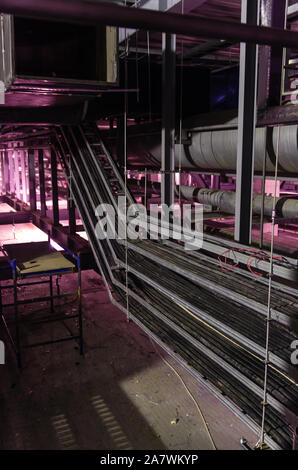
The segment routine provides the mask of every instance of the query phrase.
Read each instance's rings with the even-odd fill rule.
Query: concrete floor
[[[77,345],[73,341],[26,350],[24,354],[24,369],[21,374],[17,370],[14,357],[7,344],[7,339],[0,329],[0,338],[6,342],[6,365],[0,367],[1,380],[0,387],[0,408],[1,412],[0,449],[99,449],[103,450],[150,449],[174,449],[193,450],[212,449],[212,445],[196,406],[179,379],[163,361],[146,335],[134,323],[127,323],[125,316],[118,309],[111,305],[100,277],[92,271],[83,272],[83,291],[85,350],[84,358],[80,357]],[[253,446],[258,438],[171,358],[166,358],[181,375],[198,402],[207,421],[217,449],[239,449],[239,438],[244,435]],[[37,341],[64,333],[64,327],[52,323],[43,329],[24,326],[24,341]],[[24,312],[24,318],[32,318],[47,311],[47,305],[31,304]],[[76,289],[76,275],[63,276],[61,286],[66,293]],[[71,313],[76,307],[76,299],[57,308]],[[26,295],[37,295],[30,286]],[[159,349],[161,356],[167,356]],[[23,289],[18,293],[23,296]]]

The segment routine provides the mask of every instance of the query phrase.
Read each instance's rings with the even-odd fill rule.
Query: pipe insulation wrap
[[[175,165],[178,169],[181,162],[181,168],[185,170],[226,170],[235,171],[237,159],[237,129],[227,129],[225,130],[192,131],[192,141],[191,145],[184,145],[176,144],[175,149]],[[298,173],[298,125],[280,126],[279,166],[282,173]],[[129,137],[128,144],[128,148],[129,158],[142,158],[143,161],[150,161],[159,166],[161,159],[161,138],[159,134],[149,134],[151,135],[135,136]],[[266,142],[266,128],[257,128],[255,138],[255,171],[262,172],[265,147],[267,147],[267,172],[273,172],[275,168],[277,145],[277,127],[272,128],[268,128],[267,145]]]
[[[184,199],[212,206],[218,208],[223,212],[235,214],[236,197],[236,193],[231,191],[225,191],[193,187],[185,186],[180,186],[181,197]],[[298,218],[298,199],[279,197],[276,201],[275,209],[278,217],[293,219],[294,218]],[[271,217],[273,208],[274,200],[273,196],[265,196],[264,205],[264,212],[265,216]],[[261,214],[262,201],[262,195],[254,195],[252,203],[252,207],[253,213],[259,215]],[[178,190],[176,186],[176,194]]]

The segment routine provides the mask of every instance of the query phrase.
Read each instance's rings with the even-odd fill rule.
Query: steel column
[[[4,155],[4,151],[1,151],[1,192],[4,193],[6,192],[5,183],[5,164]]]
[[[24,150],[20,150],[21,170],[21,176],[22,196],[23,202],[27,203],[28,201],[28,188],[26,170],[26,164],[25,155],[26,155]]]
[[[125,126],[125,122],[124,117],[125,116],[121,115],[117,117],[117,159],[120,172],[122,176],[123,177],[124,177],[125,157],[124,138]]]
[[[76,213],[75,204],[70,191],[68,191],[68,211],[69,227],[69,231],[70,235],[72,235],[76,233]]]
[[[176,87],[176,83],[175,79],[176,73],[176,35],[163,34],[162,39],[163,57],[162,80],[162,93],[163,97],[162,110],[162,137],[161,186],[161,197],[162,203],[171,206],[174,202],[175,180],[175,113],[176,109],[175,105]]]
[[[8,151],[4,151],[4,191],[5,193],[9,193],[9,164],[8,155]]]
[[[36,211],[37,207],[36,200],[36,189],[35,168],[35,151],[33,150],[29,150],[28,153],[28,161],[29,181],[29,195],[30,207],[31,211]]]
[[[258,104],[259,109],[264,109],[268,106],[280,106],[281,94],[283,55],[283,47],[275,45],[274,47],[266,46],[260,47],[259,62]],[[262,26],[280,28],[280,30],[284,30],[286,26],[286,14],[287,0],[261,0],[261,13],[260,22]]]
[[[19,163],[19,154],[18,150],[15,150],[14,154],[15,176],[15,188],[16,196],[19,200],[20,198],[20,182]]]
[[[12,196],[15,192],[14,177],[14,164],[13,155],[13,151],[8,151],[9,169],[9,192]]]
[[[58,191],[57,170],[57,158],[55,150],[51,150],[51,171],[52,193],[52,202],[53,220],[53,224],[55,225],[59,225],[59,206]]]
[[[247,245],[251,243],[252,209],[253,184],[254,168],[254,150],[256,119],[256,104],[258,49],[258,45],[241,43],[240,48],[240,63],[238,125],[237,169],[236,172],[236,201],[235,224],[235,231],[234,236],[236,241]],[[241,22],[256,26],[259,22],[259,0],[242,0]]]
[[[46,216],[47,207],[46,206],[45,184],[44,165],[43,153],[44,151],[40,149],[39,148],[38,153],[38,158],[39,176],[40,196],[41,212],[41,216],[44,217]]]

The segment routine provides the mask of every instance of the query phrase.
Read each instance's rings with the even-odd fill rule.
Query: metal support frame
[[[53,224],[55,225],[59,225],[59,205],[58,190],[57,169],[57,157],[56,153],[52,148],[51,150],[51,171],[52,193],[52,202],[53,220]]]
[[[62,225],[55,226],[50,219],[42,217],[39,212],[31,213],[29,205],[5,195],[1,198],[3,203],[5,202],[16,210],[15,221],[19,221],[19,212],[24,212],[32,218],[32,223],[42,230],[44,232],[48,234],[50,231],[50,238],[66,249],[76,253],[81,252],[81,269],[89,269],[94,266],[94,259],[90,249],[89,242],[76,234],[70,235],[68,228],[61,226]],[[22,220],[24,223],[26,220]]]
[[[124,139],[125,125],[124,117],[125,116],[121,115],[117,117],[117,157],[119,169],[120,172],[122,177],[124,177],[125,159]]]
[[[35,150],[29,150],[28,153],[28,161],[29,181],[29,195],[30,207],[31,211],[36,211],[37,209],[36,196],[36,188],[35,167]]]
[[[5,158],[4,156],[5,152],[3,151],[2,150],[0,154],[1,160],[1,189],[2,193],[4,193],[6,192],[5,187]]]
[[[26,171],[26,154],[24,150],[19,150],[20,154],[21,168],[21,179],[22,195],[22,199],[26,204],[28,200],[28,185]]]
[[[283,50],[282,46],[275,45],[274,47],[266,46],[260,47],[259,62],[258,98],[258,105],[260,109],[264,109],[268,106],[279,106],[281,99],[282,74],[283,58]],[[287,0],[261,0],[261,13],[260,22],[262,26],[279,28],[283,30],[285,29],[286,19]]]
[[[69,233],[72,235],[76,233],[76,210],[74,201],[71,193],[69,189],[68,191],[68,198],[67,203],[68,211],[69,229]]]
[[[46,204],[45,185],[44,160],[43,158],[44,154],[43,150],[39,149],[38,152],[38,157],[39,177],[40,198],[41,210],[41,216],[45,218],[47,210]]]
[[[164,33],[162,37],[163,60],[162,87],[163,100],[162,107],[162,133],[161,184],[161,197],[162,203],[170,206],[174,203],[175,183],[175,112],[176,82],[175,78],[176,72],[176,36]]]
[[[9,167],[8,156],[8,152],[6,151],[4,151],[3,159],[4,163],[4,186],[3,191],[4,193],[8,193],[9,191]]]
[[[54,339],[32,344],[22,345],[21,338],[19,306],[37,302],[50,301],[50,312],[54,314],[55,308],[54,303],[54,299],[70,297],[73,293],[60,294],[60,289],[57,288],[57,295],[54,295],[53,288],[53,276],[59,272],[54,271],[41,273],[38,276],[48,276],[49,280],[42,280],[26,283],[18,282],[18,279],[30,278],[33,276],[18,276],[16,259],[10,261],[12,272],[13,285],[0,286],[0,319],[8,336],[13,349],[16,355],[18,367],[22,370],[22,349],[29,348],[73,340],[79,341],[80,355],[83,355],[83,335],[82,302],[82,286],[81,263],[80,255],[75,255],[69,251],[69,254],[75,258],[77,264],[78,284],[77,294],[78,300],[78,313],[66,316],[62,315],[40,319],[36,324],[43,324],[55,321],[61,321],[69,333],[69,336],[52,340]],[[42,284],[49,284],[50,295],[45,297],[39,297],[32,299],[18,300],[18,288],[21,286],[25,287],[35,285],[40,285]],[[2,289],[13,289],[13,303],[9,303],[3,304],[2,299]],[[78,318],[78,334],[74,334],[69,326],[65,324],[65,320]],[[7,322],[3,309],[9,307],[13,307],[14,311],[14,322]],[[11,329],[11,324],[14,328],[14,330]]]
[[[265,196],[266,178],[267,158],[267,137],[268,133],[266,127],[265,132],[265,137],[264,154],[263,161],[262,182],[262,201],[261,206],[260,227],[260,236],[259,245],[261,249],[263,248],[263,244],[264,224],[264,216]]]
[[[11,150],[9,151],[8,152],[9,171],[9,193],[12,195],[14,195],[15,191],[14,178],[14,166],[13,155],[13,151]]]
[[[19,154],[17,150],[15,150],[13,154],[14,160],[14,170],[15,188],[15,193],[17,198],[20,198],[20,182],[19,163]]]
[[[251,244],[252,210],[253,183],[254,169],[254,150],[256,119],[256,104],[258,49],[258,45],[241,43],[240,48],[240,68],[239,91],[238,141],[237,156],[236,189],[235,238],[236,241],[247,245]],[[241,21],[248,24],[255,25],[259,24],[259,0],[242,0],[242,6]]]

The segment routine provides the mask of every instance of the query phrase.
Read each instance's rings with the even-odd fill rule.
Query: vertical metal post
[[[26,170],[26,155],[24,150],[20,150],[21,170],[21,178],[22,194],[22,198],[25,203],[27,203],[28,199],[28,188]]]
[[[122,115],[117,117],[117,158],[120,172],[123,177],[124,177],[125,157],[125,150],[123,142],[124,142],[125,122],[125,117]]]
[[[76,211],[74,201],[72,198],[71,192],[68,189],[68,211],[69,229],[69,233],[72,235],[76,233]]]
[[[81,266],[81,262],[80,255],[79,253],[77,258],[78,278],[78,299],[79,319],[79,326],[80,346],[80,354],[83,355],[83,331],[82,310],[82,283]]]
[[[39,176],[40,194],[41,214],[43,218],[44,216],[45,218],[47,209],[46,206],[45,184],[44,165],[43,150],[39,148],[38,153],[38,158]]]
[[[8,151],[4,151],[4,191],[5,193],[9,193],[9,164],[8,155]]]
[[[162,38],[163,65],[162,68],[162,94],[163,98],[162,109],[162,152],[161,175],[161,203],[170,206],[174,203],[175,179],[175,115],[176,107],[175,103],[176,91],[176,35],[163,33]]]
[[[252,211],[253,183],[254,169],[254,151],[256,116],[256,104],[258,49],[257,45],[250,43],[241,43],[240,48],[240,71],[239,88],[238,131],[237,163],[236,180],[236,200],[235,223],[235,240],[243,244],[249,245],[251,241]],[[258,26],[259,20],[259,0],[242,0],[242,5],[241,22]]]
[[[265,128],[264,131],[265,134],[264,139],[264,154],[263,161],[262,182],[262,198],[261,207],[260,228],[260,238],[259,245],[262,250],[263,246],[263,242],[264,222],[264,213],[265,197],[266,177],[267,156],[267,128]]]
[[[53,290],[53,286],[52,275],[50,275],[49,278],[50,295],[50,307],[52,314],[54,311],[54,307]]]
[[[4,193],[6,192],[5,185],[5,160],[4,153],[5,152],[1,151],[1,189],[2,193]]]
[[[13,155],[13,151],[9,150],[8,152],[9,166],[9,193],[12,195],[14,195],[15,191],[14,178],[14,164]]]
[[[16,345],[15,343],[17,358],[19,368],[22,368],[21,351],[20,341],[20,337],[18,313],[18,308],[17,287],[17,277],[16,266],[16,262],[14,259],[12,262],[13,280],[14,286],[13,290],[14,292],[14,317],[15,325]]]
[[[258,106],[260,109],[264,109],[268,106],[276,106],[280,105],[283,71],[283,48],[278,46],[272,46],[263,45],[259,47],[260,52],[259,57],[259,70],[258,93]],[[285,29],[286,23],[288,0],[261,0],[261,8],[260,25],[270,27]]]
[[[36,200],[36,189],[35,168],[35,151],[33,150],[29,150],[28,153],[28,160],[29,180],[29,195],[30,207],[31,211],[36,211],[37,207]]]
[[[16,150],[14,152],[14,163],[15,169],[14,167],[15,173],[15,190],[16,196],[19,200],[20,198],[20,182],[19,163],[19,152],[20,151]]]
[[[3,323],[3,313],[2,298],[2,291],[1,280],[0,283],[0,319]]]
[[[51,170],[52,192],[52,203],[53,217],[53,221],[54,225],[59,225],[59,207],[58,192],[57,171],[57,158],[56,153],[52,148],[51,153]]]

